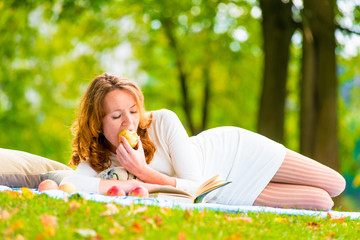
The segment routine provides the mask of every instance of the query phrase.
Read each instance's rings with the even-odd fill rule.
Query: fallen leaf
[[[189,209],[186,209],[184,214],[184,218],[187,220],[188,220],[193,216],[193,212]]]
[[[36,240],[43,240],[43,236],[39,234],[36,235]]]
[[[23,222],[21,220],[17,220],[13,222],[10,227],[11,227],[11,229],[15,230],[22,229],[24,226]]]
[[[109,229],[109,233],[112,235],[116,235],[114,234],[120,233],[124,231],[124,227],[119,224],[118,222],[114,221],[113,222],[113,227],[110,227]]]
[[[168,215],[171,211],[171,209],[170,208],[162,207],[160,210],[161,213],[165,215]]]
[[[49,237],[54,237],[55,235],[55,228],[52,226],[49,226],[45,227],[44,231],[46,235],[51,236]]]
[[[344,223],[344,222],[347,217],[338,217],[329,213],[327,213],[327,216],[329,220],[333,222]]]
[[[287,222],[287,218],[277,217],[273,220],[276,222]]]
[[[76,233],[85,238],[95,237],[97,234],[95,230],[91,229],[78,229],[74,231],[76,232],[74,233]]]
[[[7,190],[5,192],[10,196],[14,198],[21,197],[22,196],[20,192]]]
[[[74,200],[71,200],[69,203],[69,208],[67,212],[68,215],[72,214],[72,213],[78,209],[81,205],[80,203]]]
[[[10,218],[11,216],[11,215],[5,208],[0,214],[0,220],[5,220]]]
[[[308,222],[307,224],[309,227],[316,228],[320,225],[319,224],[315,222]]]
[[[82,205],[80,203],[74,200],[73,200],[69,202],[69,205],[71,209],[76,209],[80,207]]]
[[[135,232],[140,233],[142,232],[142,227],[140,223],[138,222],[134,222],[132,226],[132,228]]]
[[[249,217],[244,217],[240,216],[240,217],[238,216],[230,217],[226,215],[224,217],[225,220],[230,222],[233,221],[238,221],[236,222],[242,221],[250,223],[253,222],[253,219]]]
[[[136,208],[133,212],[134,215],[138,213],[140,213],[148,211],[148,210],[147,206],[144,206]]]
[[[22,195],[27,198],[30,199],[34,198],[36,194],[33,193],[29,188],[23,187],[19,189],[22,191]]]
[[[97,234],[96,236],[89,238],[89,240],[102,240],[103,238],[101,235]]]
[[[48,226],[52,227],[56,227],[57,225],[57,218],[54,216],[46,214],[44,214],[40,216],[40,218],[42,225],[46,227]]]
[[[199,218],[203,218],[205,215],[205,210],[202,210],[198,215]]]
[[[241,240],[241,238],[239,237],[229,236],[231,237],[228,237],[224,240]]]
[[[150,224],[154,224],[154,220],[151,218],[145,215],[143,215],[142,218],[146,223]]]
[[[163,220],[161,216],[157,215],[154,217],[155,223],[159,228],[163,223]]]
[[[115,204],[109,203],[107,204],[106,205],[106,211],[100,214],[100,216],[108,216],[116,214],[120,211],[119,210]]]
[[[186,234],[183,232],[179,232],[178,236],[178,240],[186,240]]]
[[[25,239],[22,235],[18,234],[17,234],[15,238],[15,240],[25,240]]]

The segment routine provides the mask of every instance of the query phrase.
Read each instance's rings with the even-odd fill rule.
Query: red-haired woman
[[[260,205],[264,206],[330,210],[333,205],[332,197],[339,195],[345,189],[345,180],[339,173],[313,160],[287,149],[282,145],[256,133],[237,127],[219,127],[205,131],[196,136],[189,137],[176,114],[169,110],[145,111],[143,94],[135,83],[127,79],[107,74],[102,74],[94,79],[89,86],[81,102],[77,120],[73,126],[74,135],[72,159],[71,163],[78,166],[74,174],[65,178],[63,182],[73,182],[80,191],[104,193],[114,184],[122,188],[127,192],[136,185],[142,185],[150,189],[158,185],[169,185],[193,192],[201,182],[218,173],[233,183],[207,195],[207,202],[237,205]],[[143,182],[132,180],[126,181],[95,178],[100,171],[120,165]],[[133,149],[126,140],[120,145],[118,138],[119,133],[125,129],[137,131],[140,139],[137,149]]]

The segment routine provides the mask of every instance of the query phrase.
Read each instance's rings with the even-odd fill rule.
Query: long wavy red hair
[[[146,162],[150,163],[156,149],[154,144],[150,139],[148,135],[147,129],[152,120],[152,115],[147,116],[144,106],[144,97],[139,87],[133,82],[125,78],[110,75],[105,73],[96,77],[90,84],[80,103],[77,121],[75,121],[71,128],[74,138],[72,144],[73,149],[70,164],[77,166],[82,160],[87,160],[92,168],[97,171],[101,171],[110,167],[111,161],[109,158],[110,152],[110,144],[103,134],[102,125],[102,120],[105,115],[103,103],[105,96],[111,91],[118,89],[128,91],[135,99],[138,109],[140,117],[139,125],[137,132],[141,139],[145,155]]]

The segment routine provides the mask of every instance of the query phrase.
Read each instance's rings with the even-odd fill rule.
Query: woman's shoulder
[[[166,118],[174,118],[174,117],[178,118],[176,114],[176,113],[171,110],[167,109],[158,109],[160,110],[151,111],[153,119],[154,120],[160,120]]]

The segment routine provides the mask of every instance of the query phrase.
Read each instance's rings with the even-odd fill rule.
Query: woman
[[[339,195],[345,189],[345,179],[333,170],[313,160],[287,149],[282,145],[258,134],[236,127],[221,127],[208,130],[189,138],[178,117],[171,111],[165,109],[149,112],[144,110],[142,93],[136,84],[126,79],[107,74],[102,74],[94,79],[89,86],[81,102],[78,119],[73,126],[74,135],[72,159],[71,163],[78,166],[74,174],[62,180],[72,182],[82,191],[104,193],[113,185],[119,186],[127,192],[136,185],[142,185],[150,189],[157,185],[169,185],[193,192],[200,183],[218,173],[233,183],[209,194],[207,201],[225,204],[247,205],[330,210],[333,205],[332,197]],[[125,181],[100,179],[95,177],[101,170],[121,165],[143,182],[133,180]],[[125,129],[137,131],[140,139],[136,150],[131,147],[122,136],[123,143],[119,145],[118,134]]]

